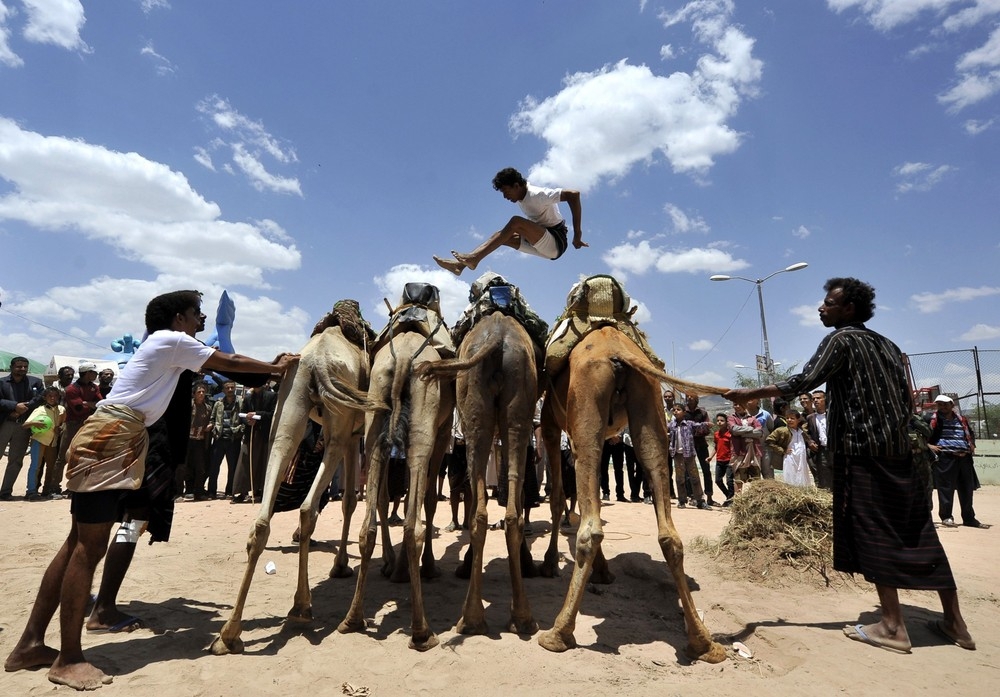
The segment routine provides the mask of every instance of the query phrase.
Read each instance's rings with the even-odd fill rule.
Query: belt
[[[970,455],[970,451],[940,451],[939,455],[940,454],[955,457],[962,457]]]

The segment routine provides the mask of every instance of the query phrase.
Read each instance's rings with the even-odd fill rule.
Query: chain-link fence
[[[934,408],[934,398],[941,394],[953,397],[961,412],[973,426],[979,439],[1000,439],[1000,350],[982,350],[975,347],[968,349],[928,353],[907,354],[911,384],[918,407],[926,411]]]

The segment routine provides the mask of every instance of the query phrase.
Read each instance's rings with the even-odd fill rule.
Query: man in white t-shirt
[[[71,531],[45,572],[23,634],[4,664],[6,672],[49,665],[48,680],[86,691],[111,682],[112,678],[83,657],[80,636],[95,568],[106,552],[112,527],[117,519],[120,498],[130,489],[111,488],[103,490],[75,491],[71,501]],[[145,424],[152,424],[164,414],[183,370],[211,370],[282,375],[298,361],[298,355],[284,353],[269,363],[213,349],[192,338],[205,321],[201,309],[201,294],[196,291],[178,291],[155,297],[146,307],[145,320],[148,336],[90,420],[102,426],[134,430],[138,437],[145,437]],[[100,451],[99,435],[92,438],[86,424],[70,446],[68,479],[72,480],[75,450],[89,448]],[[60,610],[60,647],[59,651],[44,644],[46,629],[58,606]],[[142,444],[128,446],[144,453]],[[104,449],[102,456],[115,455]]]
[[[568,189],[538,187],[528,183],[515,168],[506,168],[497,173],[493,180],[494,189],[501,192],[505,199],[519,205],[525,216],[513,216],[503,228],[489,237],[484,243],[467,255],[452,250],[453,260],[433,257],[438,265],[458,276],[466,269],[475,269],[484,258],[505,244],[522,252],[552,260],[558,259],[568,248],[566,223],[559,211],[559,202],[567,202],[571,212],[574,232],[572,243],[576,249],[590,246],[582,241],[580,192]]]

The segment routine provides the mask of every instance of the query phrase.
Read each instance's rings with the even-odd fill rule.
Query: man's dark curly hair
[[[161,330],[171,328],[174,317],[178,314],[183,314],[190,308],[201,309],[202,294],[195,290],[182,290],[168,293],[153,298],[146,307],[145,318],[146,329],[149,334]]]
[[[492,183],[494,189],[499,191],[503,186],[524,185],[527,183],[519,171],[511,167],[500,170],[494,177]]]
[[[873,317],[875,310],[875,289],[869,284],[852,277],[845,278],[830,278],[824,286],[824,290],[828,293],[837,288],[841,288],[844,305],[853,303],[855,310],[854,320],[864,323]]]

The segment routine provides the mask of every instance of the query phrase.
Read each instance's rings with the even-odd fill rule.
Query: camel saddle
[[[372,350],[372,356],[390,342],[393,336],[405,332],[413,331],[422,335],[428,340],[428,344],[437,351],[442,358],[453,358],[456,354],[455,346],[441,313],[439,289],[433,284],[412,282],[405,285],[399,306],[391,310],[389,321],[376,338]]]
[[[590,333],[606,326],[615,327],[637,345],[660,371],[666,366],[653,351],[644,332],[639,329],[632,317],[637,307],[630,307],[631,300],[618,280],[608,275],[594,275],[575,284],[568,295],[566,308],[557,320],[546,344],[545,371],[554,378],[564,369],[572,349]]]
[[[521,324],[537,347],[544,351],[549,326],[534,312],[523,298],[518,287],[510,283],[502,276],[493,272],[486,272],[471,285],[469,296],[470,304],[465,310],[452,331],[452,338],[454,345],[459,346],[466,335],[479,321],[495,312],[500,312],[513,318]]]

